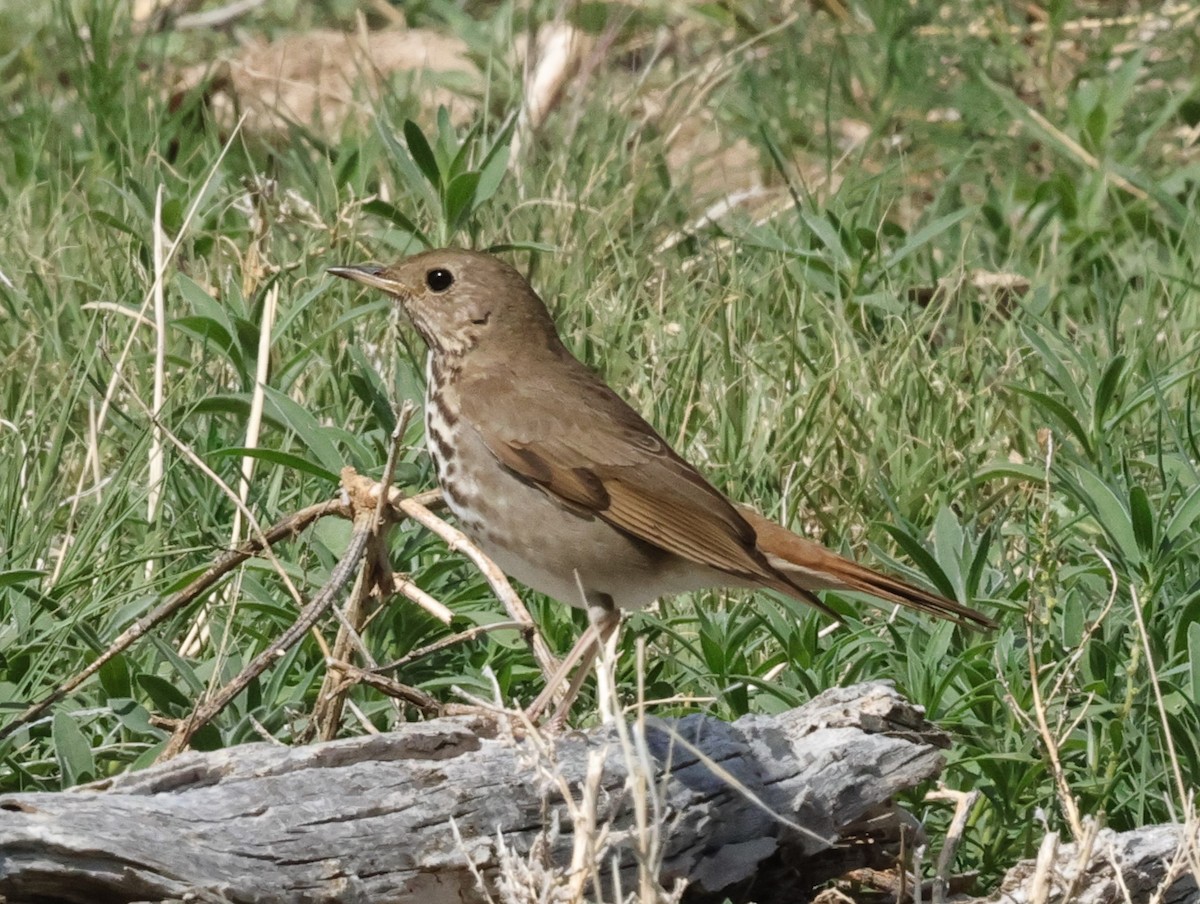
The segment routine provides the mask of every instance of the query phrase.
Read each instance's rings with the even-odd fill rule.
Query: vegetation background
[[[1192,4],[828,2],[499,3],[269,0],[223,28],[186,28],[115,0],[0,5],[0,680],[0,723],[86,665],[124,629],[246,533],[229,497],[196,460],[236,488],[249,455],[248,506],[264,524],[334,494],[342,465],[380,475],[400,401],[421,398],[421,347],[384,302],[325,276],[325,266],[401,256],[428,241],[517,246],[510,256],[551,304],[566,339],[720,487],[847,554],[926,582],[995,616],[1002,628],[987,636],[830,596],[847,625],[836,629],[777,594],[694,594],[627,619],[620,685],[633,693],[635,642],[648,644],[647,691],[665,714],[706,709],[725,718],[793,706],[833,684],[888,678],[955,736],[946,783],[982,792],[959,862],[991,878],[1083,813],[1121,829],[1191,816],[1200,768],[1200,318],[1196,255],[1200,245],[1200,8]],[[296,618],[273,564],[254,559],[208,604],[209,641],[182,655],[200,607],[179,614],[0,747],[0,789],[53,790],[148,763],[208,688],[224,683]],[[378,610],[363,637],[379,663],[503,615],[483,580],[428,533],[401,524],[391,560],[455,613],[450,627],[400,600]],[[200,748],[303,737],[326,669],[319,644],[307,637],[195,739]],[[537,668],[513,631],[494,631],[404,664],[392,677],[450,701],[455,690],[527,702],[540,690]],[[516,119],[527,93],[521,47],[553,23],[573,25],[584,38],[576,69],[537,125]],[[276,552],[291,579],[309,594],[328,577],[348,539],[348,524],[325,522]],[[385,67],[376,32],[402,20],[451,63]],[[326,87],[306,102],[267,92],[282,45]],[[397,482],[415,491],[434,484],[417,417],[408,428]],[[530,600],[550,646],[563,653],[583,629],[583,614]],[[397,704],[360,686],[343,731],[392,725]],[[260,364],[267,367],[261,436],[246,440]],[[166,320],[154,326],[155,234]],[[911,803],[933,829],[949,815]],[[153,435],[157,421],[196,456]]]

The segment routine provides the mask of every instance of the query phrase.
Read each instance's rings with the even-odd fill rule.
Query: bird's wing
[[[486,389],[465,384],[458,387],[465,422],[472,425],[488,449],[506,468],[569,508],[600,519],[645,542],[702,565],[788,592],[795,592],[756,549],[756,533],[731,503],[667,445],[648,423],[594,375],[571,358],[565,382],[557,370],[553,383],[531,379],[489,379]],[[520,413],[507,422],[494,416],[497,406]]]

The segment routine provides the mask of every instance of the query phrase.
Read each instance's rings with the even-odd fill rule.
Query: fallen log
[[[474,714],[405,725],[391,733],[291,748],[262,744],[185,755],[145,770],[62,792],[0,795],[0,899],[7,903],[164,901],[374,904],[549,900],[579,900],[600,885],[592,900],[617,901],[649,876],[667,888],[683,879],[686,902],[752,901],[767,904],[810,900],[820,885],[843,876],[842,895],[858,882],[877,889],[896,881],[895,899],[912,893],[893,863],[902,831],[918,844],[920,826],[892,801],[896,794],[938,775],[948,738],[887,685],[865,684],[826,692],[804,706],[775,716],[747,716],[731,724],[703,716],[602,727],[557,737],[514,739],[509,721]],[[955,901],[1056,901],[1065,893],[1092,904],[1146,900],[1163,884],[1162,902],[1200,902],[1184,853],[1200,844],[1184,827],[1166,826],[1123,835],[1099,833],[1087,860],[1068,844],[1012,869],[993,896]],[[579,895],[551,898],[549,889],[573,888]]]
[[[608,879],[630,889],[656,838],[658,873],[664,883],[684,879],[694,900],[773,882],[784,872],[793,893],[878,858],[912,820],[891,802],[894,795],[938,774],[947,738],[889,686],[873,684],[834,690],[779,716],[747,716],[730,725],[706,716],[647,721],[623,742],[612,726],[568,733],[540,747],[537,738],[515,741],[505,723],[483,716],[459,716],[406,725],[391,733],[293,748],[256,743],[209,753],[188,753],[150,769],[58,793],[11,794],[0,797],[0,892],[10,902],[48,898],[66,902],[204,899],[237,902],[465,902],[486,900],[479,883],[493,890],[517,860],[541,871],[549,882],[580,861],[581,840],[600,869],[620,864]]]
[[[1047,901],[1070,901],[1074,904],[1123,904],[1153,900],[1163,904],[1200,904],[1200,825],[1163,824],[1118,833],[1107,828],[1089,832],[1081,841],[1060,845],[1054,833],[1045,836],[1038,858],[1021,862],[1009,869],[996,891],[986,900],[992,904],[1036,904]]]

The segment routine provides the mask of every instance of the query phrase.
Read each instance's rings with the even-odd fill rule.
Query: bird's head
[[[410,320],[434,353],[460,356],[483,346],[495,349],[513,335],[523,337],[522,341],[556,335],[553,323],[543,302],[514,268],[490,254],[459,249],[438,249],[417,254],[390,266],[365,265],[329,268],[328,272],[380,290],[399,300]]]

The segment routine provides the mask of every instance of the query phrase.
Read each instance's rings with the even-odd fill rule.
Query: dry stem
[[[263,550],[265,540],[268,545],[292,537],[317,520],[331,514],[348,516],[348,507],[338,498],[303,509],[285,518],[265,531],[262,539],[255,537],[248,540],[238,549],[229,551],[218,557],[207,570],[183,589],[137,620],[118,636],[96,659],[41,700],[31,705],[0,730],[0,741],[9,736],[20,727],[38,717],[52,705],[62,699],[99,671],[109,661],[127,649],[159,624],[194,601],[223,577],[247,559]]]
[[[394,521],[384,498],[381,494],[376,501],[371,533],[360,574],[346,607],[345,623],[339,626],[308,733],[314,732],[322,740],[331,740],[336,736],[349,686],[343,676],[347,675],[332,663],[347,661],[356,650],[365,664],[373,668],[376,664],[361,639],[361,633],[368,615],[367,600],[371,592],[378,588],[382,597],[395,589],[388,560],[386,542],[389,527]],[[404,434],[415,410],[412,402],[406,402],[397,413],[382,481],[387,487],[392,484]]]

